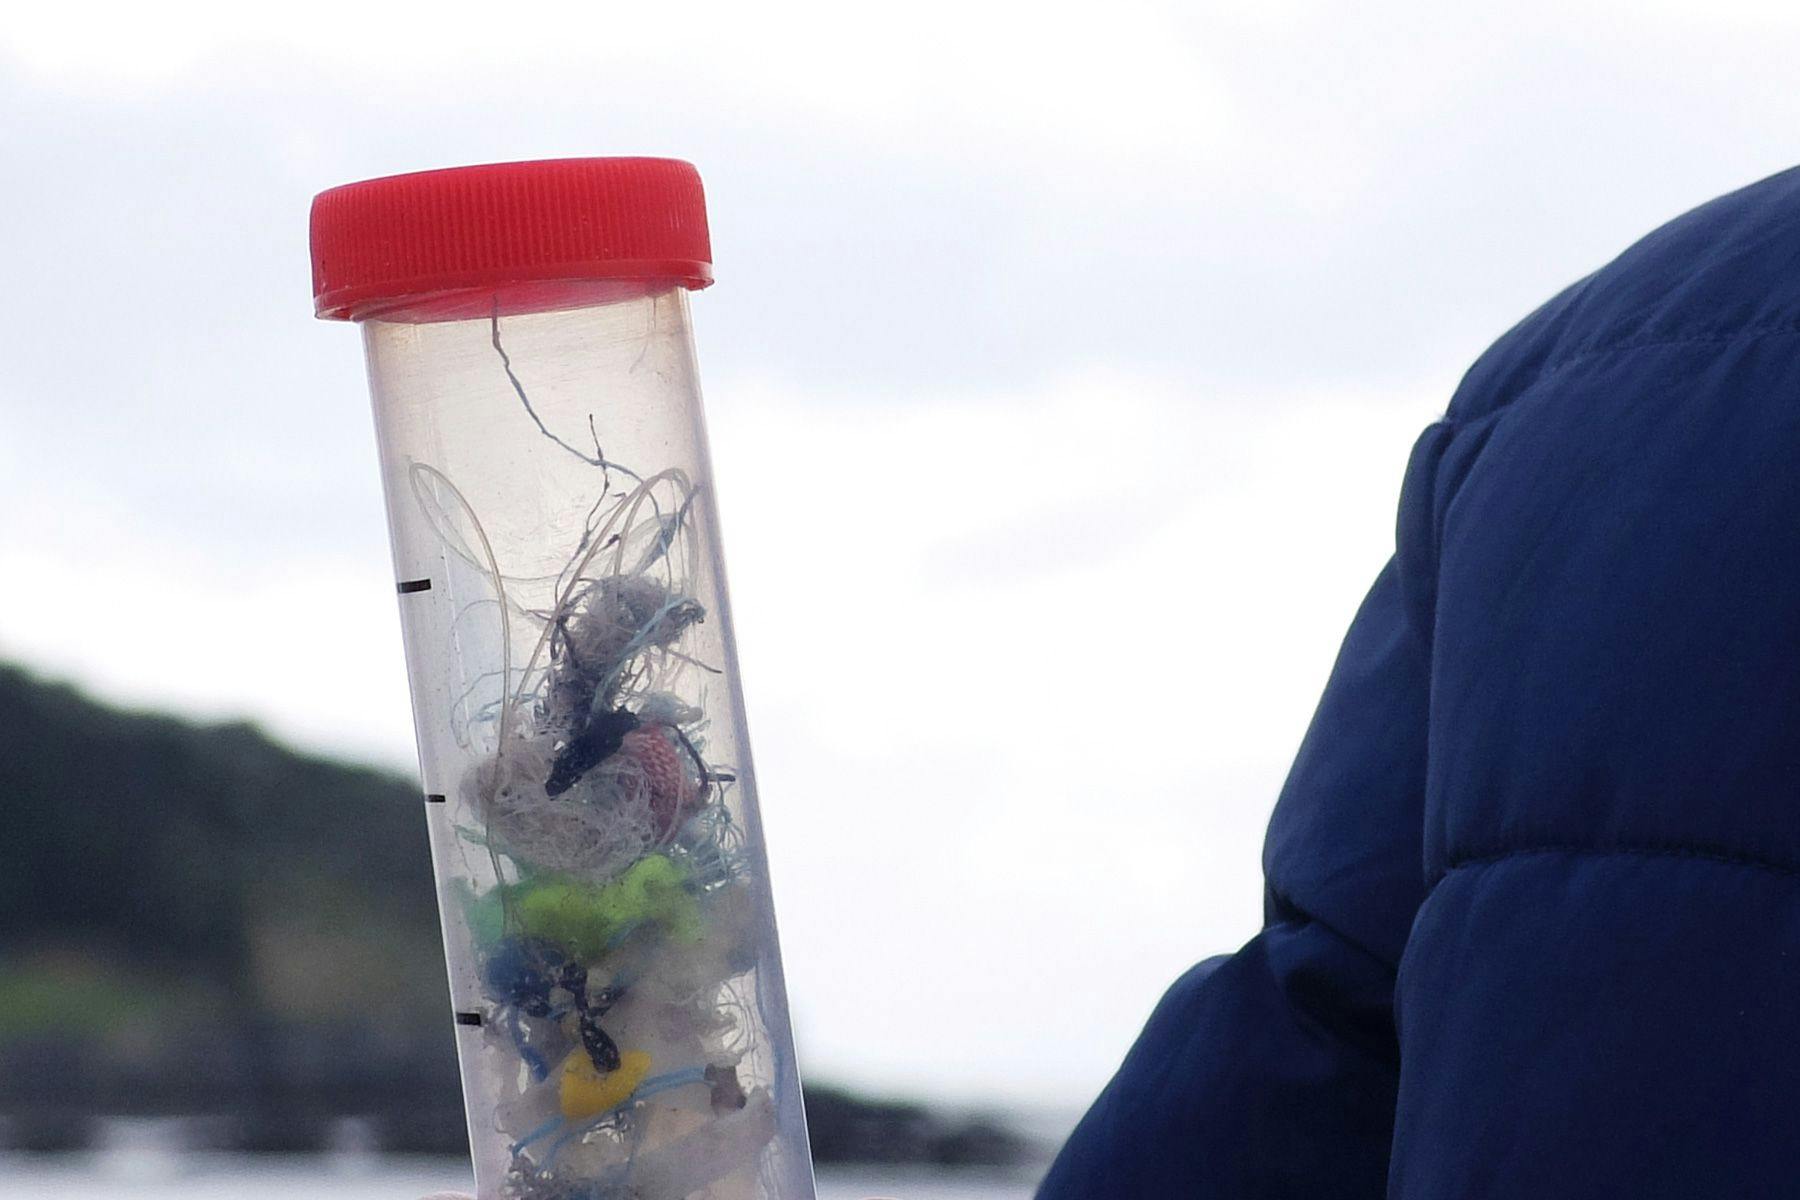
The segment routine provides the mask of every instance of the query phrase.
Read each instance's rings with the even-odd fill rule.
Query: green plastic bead
[[[510,901],[519,934],[560,944],[579,962],[596,962],[633,930],[648,923],[658,923],[672,940],[689,945],[700,940],[704,933],[699,902],[685,887],[687,871],[668,856],[657,854],[641,859],[617,878],[603,885],[563,879],[520,883],[505,889],[505,901]],[[475,900],[466,911],[471,930],[484,943],[496,940],[505,933],[504,906],[500,889],[493,889]]]

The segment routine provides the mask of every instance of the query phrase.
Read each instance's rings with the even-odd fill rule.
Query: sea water
[[[0,1195],[9,1200],[416,1200],[433,1192],[467,1190],[472,1182],[467,1167],[450,1160],[348,1157],[303,1157],[178,1154],[146,1147],[70,1156],[0,1156]],[[1015,1176],[902,1168],[825,1169],[818,1170],[818,1200],[864,1200],[871,1197],[898,1200],[1029,1200],[1033,1181],[1030,1172]]]

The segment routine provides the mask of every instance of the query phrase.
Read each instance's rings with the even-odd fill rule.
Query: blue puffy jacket
[[[1358,614],[1272,818],[1265,849],[1266,925],[1238,954],[1200,964],[1175,984],[1048,1174],[1039,1200],[1338,1198],[1417,1200],[1800,1197],[1800,169],[1718,199],[1660,229],[1529,316],[1483,355],[1413,452],[1401,492],[1396,550]]]

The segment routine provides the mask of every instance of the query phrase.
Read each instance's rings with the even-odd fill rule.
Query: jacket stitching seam
[[[1641,337],[1579,351],[1544,368],[1539,377],[1544,378],[1592,358],[1625,351],[1676,346],[1712,344],[1719,345],[1740,341],[1755,341],[1770,337],[1793,335],[1800,332],[1800,320],[1791,320],[1748,327],[1727,333],[1686,335],[1675,337]]]
[[[1575,844],[1543,844],[1481,854],[1463,856],[1449,862],[1444,869],[1443,874],[1466,868],[1491,865],[1510,858],[1562,854],[1600,857],[1605,856],[1653,857],[1697,860],[1750,868],[1790,878],[1800,878],[1800,867],[1780,862],[1737,853],[1722,849],[1675,845],[1642,845],[1607,847],[1586,846]]]
[[[1696,345],[1726,345],[1738,342],[1749,343],[1775,337],[1800,335],[1800,320],[1790,320],[1776,324],[1753,326],[1727,333],[1643,338],[1613,343],[1577,352],[1543,367],[1526,383],[1517,388],[1509,397],[1492,408],[1471,416],[1447,414],[1442,421],[1457,430],[1503,413],[1563,372],[1588,361],[1609,355],[1639,350]]]

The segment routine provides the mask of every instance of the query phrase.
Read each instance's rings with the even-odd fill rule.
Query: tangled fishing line
[[[457,741],[478,756],[458,794],[471,820],[458,831],[487,857],[491,884],[466,895],[464,916],[475,940],[488,1012],[485,1052],[501,1061],[494,1120],[511,1151],[506,1191],[520,1200],[680,1200],[754,1164],[775,1133],[757,992],[742,985],[758,968],[767,921],[731,797],[736,772],[708,760],[707,681],[723,672],[689,651],[690,636],[709,616],[699,596],[700,550],[696,484],[679,468],[641,474],[605,457],[591,417],[592,454],[552,432],[532,402],[502,343],[496,314],[491,341],[511,388],[543,437],[595,470],[599,490],[563,567],[553,576],[506,576],[476,511],[445,473],[420,462],[410,467],[411,492],[442,551],[484,580],[487,595],[459,609],[450,629],[482,661],[481,614],[497,613],[498,658],[469,673],[453,721]],[[513,638],[535,629],[530,652],[516,658]],[[520,590],[549,596],[542,608],[518,602]]]

